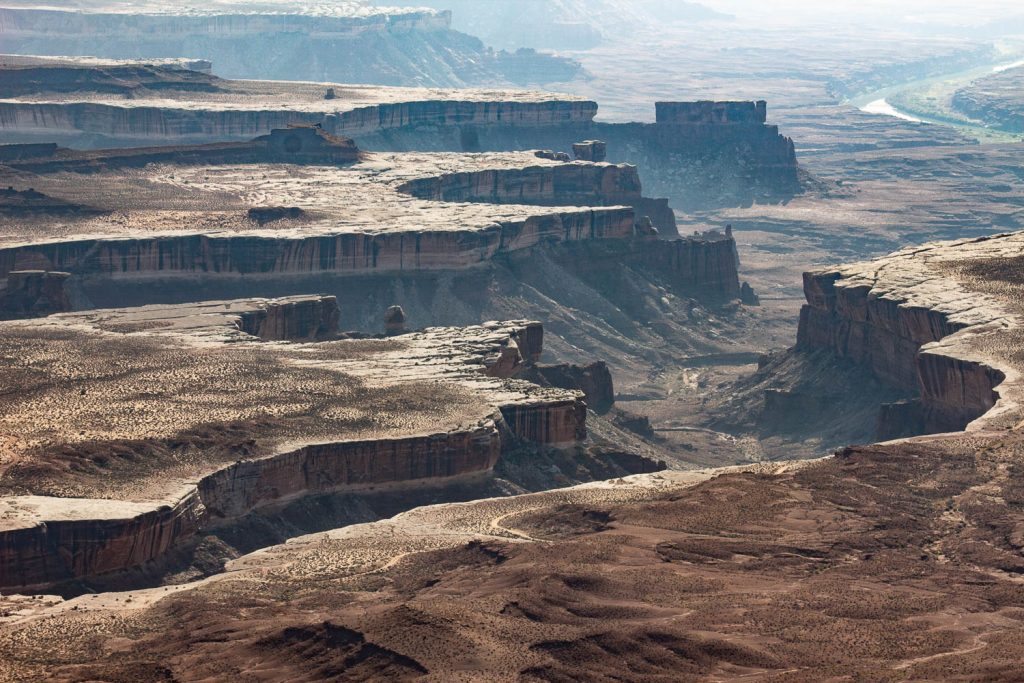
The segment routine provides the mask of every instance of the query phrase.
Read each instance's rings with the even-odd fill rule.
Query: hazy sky
[[[982,23],[1001,16],[1024,14],[1024,4],[1019,0],[837,0],[702,0],[702,4],[743,16],[797,16],[827,21],[841,15],[875,19],[891,18],[901,20],[911,20],[916,19],[968,25]]]

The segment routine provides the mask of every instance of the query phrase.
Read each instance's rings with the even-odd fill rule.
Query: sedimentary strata
[[[231,76],[313,81],[344,80],[374,83],[458,86],[484,82],[535,83],[540,73],[548,81],[569,81],[580,69],[572,60],[529,51],[511,53],[491,51],[476,38],[450,29],[451,12],[421,9],[369,8],[359,3],[335,3],[330,6],[256,3],[212,2],[198,8],[162,3],[134,3],[134,7],[86,3],[70,9],[0,8],[5,49],[22,54],[94,55],[115,60],[126,57],[161,58],[186,56],[217,63],[222,73]]]
[[[541,387],[512,377],[542,353],[542,329],[538,323],[495,323],[463,329],[437,328],[387,339],[337,340],[338,303],[327,296],[281,300],[251,300],[99,311],[0,324],[0,345],[6,358],[3,384],[20,390],[5,394],[0,429],[3,446],[0,545],[0,584],[6,589],[40,587],[154,562],[202,529],[240,518],[259,507],[324,493],[411,484],[428,485],[487,475],[504,447],[519,441],[551,446],[570,445],[586,437],[586,410],[579,392]],[[311,343],[267,343],[263,340],[317,340]]]
[[[84,213],[25,215],[0,238],[0,274],[21,270],[71,272],[76,307],[189,300],[182,282],[209,287],[207,297],[232,297],[246,284],[257,294],[270,285],[273,295],[301,293],[310,285],[295,278],[422,274],[465,270],[517,252],[581,242],[616,242],[623,259],[648,263],[682,287],[724,298],[739,296],[733,241],[728,237],[662,241],[648,226],[650,217],[664,238],[676,236],[674,216],[666,201],[644,198],[634,166],[548,160],[530,152],[479,154],[360,154],[349,141],[337,139],[316,127],[282,129],[252,142],[120,151],[22,150],[0,177],[23,184],[28,176],[38,192],[70,205],[90,201],[96,210]],[[140,285],[130,293],[113,284],[127,279]]]
[[[765,102],[658,102],[655,124],[594,122],[598,104],[578,97],[538,92],[389,88],[328,83],[291,83],[224,80],[200,74],[212,87],[209,91],[173,87],[173,78],[167,87],[121,94],[83,82],[81,89],[24,93],[14,84],[6,91],[0,81],[0,128],[11,141],[35,142],[55,140],[81,148],[109,144],[151,145],[155,142],[216,142],[245,140],[294,123],[317,124],[332,135],[353,138],[362,149],[381,151],[440,150],[474,152],[534,149],[550,149],[559,154],[570,153],[580,141],[603,141],[608,160],[636,165],[646,186],[681,208],[694,209],[778,200],[801,192],[793,143],[768,122]],[[587,151],[585,160],[599,160]]]
[[[1007,352],[1006,344],[1016,339],[1020,329],[1019,278],[1010,270],[990,271],[997,264],[1019,263],[1024,244],[1021,233],[935,244],[905,249],[878,260],[805,275],[807,303],[801,313],[798,349],[822,348],[865,367],[888,384],[919,395],[917,402],[887,409],[901,411],[897,419],[889,415],[885,422],[915,422],[923,433],[983,429],[1016,409],[1019,378],[1016,355]]]

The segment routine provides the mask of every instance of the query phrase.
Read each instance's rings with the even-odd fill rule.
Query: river
[[[1019,59],[1015,61],[998,63],[907,82],[873,91],[848,99],[844,103],[856,107],[865,113],[888,116],[912,122],[937,125],[944,125],[969,131],[977,132],[977,127],[966,124],[959,124],[955,121],[934,119],[919,114],[900,110],[892,105],[887,98],[908,90],[923,88],[939,83],[950,83],[960,87],[980,78],[1024,65],[1024,60]]]

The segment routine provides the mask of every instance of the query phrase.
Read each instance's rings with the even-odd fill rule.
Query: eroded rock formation
[[[669,198],[678,209],[694,210],[784,199],[802,191],[793,142],[779,133],[778,127],[766,123],[767,110],[765,102],[658,102],[655,124],[595,123],[598,104],[575,97],[554,94],[471,90],[439,91],[313,83],[299,84],[220,80],[216,92],[203,94],[170,88],[129,98],[103,92],[51,92],[20,96],[12,93],[0,101],[0,128],[15,141],[60,141],[79,146],[97,146],[97,140],[136,145],[164,142],[245,140],[294,123],[319,124],[329,134],[354,138],[362,149],[381,151],[440,150],[470,152],[547,149],[556,155],[568,154],[580,140],[590,140],[579,149],[586,160],[602,161],[600,140],[604,142],[608,160],[637,165],[648,192]],[[330,100],[323,96],[329,87],[336,95]]]
[[[71,274],[64,272],[59,272],[30,270],[31,271],[10,271],[7,275],[6,286],[0,290],[0,319],[10,319],[36,317],[72,310],[72,305],[68,285]]]
[[[30,394],[4,395],[4,429],[19,429],[18,457],[6,465],[2,475],[4,523],[0,527],[0,585],[7,589],[47,586],[155,561],[202,529],[244,516],[259,507],[330,492],[415,483],[421,486],[486,475],[495,464],[505,442],[566,446],[586,437],[586,412],[581,393],[538,386],[510,376],[541,353],[542,329],[537,323],[491,324],[464,329],[436,328],[390,340],[359,340],[296,344],[263,344],[257,340],[310,339],[337,325],[337,302],[329,296],[281,301],[251,300],[65,314],[33,322],[5,323],[0,330],[1,342],[40,372],[62,374],[39,400],[52,404],[58,395],[75,396],[66,418],[60,411],[39,415]],[[3,371],[10,386],[24,371],[13,364]],[[119,375],[106,373],[109,361],[127,358]],[[75,357],[72,376],[60,373],[69,352]],[[143,379],[149,389],[141,396],[130,388]],[[517,362],[508,367],[503,360],[511,348]],[[136,415],[160,415],[139,423]]]
[[[58,55],[95,55],[106,59],[179,57],[186,55],[214,62],[221,73],[230,77],[312,81],[337,80],[400,85],[404,84],[454,86],[486,82],[532,83],[540,72],[550,81],[568,81],[580,70],[577,62],[534,52],[493,52],[476,38],[450,29],[451,13],[447,11],[390,8],[372,9],[353,3],[335,3],[328,8],[296,5],[256,9],[230,3],[207,3],[201,8],[178,9],[160,4],[148,11],[136,5],[137,13],[118,12],[104,6],[55,10],[16,7],[0,9],[0,20],[5,36],[4,49],[21,54]]]
[[[912,247],[875,261],[805,275],[807,303],[801,313],[798,349],[824,349],[865,367],[884,382],[920,396],[915,402],[887,407],[879,420],[885,435],[900,434],[895,424],[901,419],[920,427],[920,433],[958,431],[991,412],[998,403],[1013,401],[1017,371],[995,353],[989,341],[994,335],[1003,335],[1019,326],[1017,307],[1003,296],[993,296],[982,275],[987,261],[1015,257],[1021,252],[1021,234]],[[1002,294],[1017,283],[1009,278]]]
[[[308,341],[330,337],[338,332],[341,314],[335,297],[324,296],[320,297],[296,297],[268,301],[240,314],[240,327],[242,331],[266,341],[288,340],[293,341]]]

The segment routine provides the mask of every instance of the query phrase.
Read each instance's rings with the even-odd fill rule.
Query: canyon
[[[495,323],[469,328],[434,328],[385,340],[338,339],[338,302],[327,296],[285,300],[256,300],[147,307],[50,316],[37,322],[6,322],[1,333],[6,354],[23,362],[5,367],[6,382],[20,381],[25,391],[4,401],[4,431],[19,436],[5,442],[3,520],[0,542],[0,583],[6,591],[51,586],[151,563],[205,528],[243,517],[257,508],[303,496],[398,485],[436,486],[489,473],[503,450],[519,442],[564,448],[586,439],[586,408],[579,391],[541,387],[512,377],[543,354],[543,331],[539,323]],[[116,358],[130,359],[113,375],[104,368]],[[39,405],[51,406],[45,418],[35,414]]]
[[[7,51],[33,55],[88,55],[111,59],[136,58],[154,59],[188,57],[217,63],[222,73],[231,77],[313,81],[336,80],[390,85],[459,86],[493,82],[522,84],[571,79],[579,69],[573,61],[531,51],[495,52],[475,37],[451,30],[451,12],[423,9],[369,8],[353,3],[338,3],[327,8],[312,6],[247,7],[229,3],[207,3],[202,10],[170,3],[136,4],[135,9],[98,4],[49,10],[7,2],[0,10],[0,25]],[[547,74],[538,81],[535,73]]]
[[[123,64],[88,61],[70,66],[66,60],[33,65],[31,71],[52,69],[54,82],[69,78],[65,72],[80,70],[94,75],[76,77],[83,84],[75,90],[23,94],[17,79],[27,67],[17,60],[2,69],[13,76],[10,86],[0,85],[0,129],[11,142],[54,142],[78,148],[243,141],[295,123],[318,124],[329,134],[354,139],[361,149],[372,151],[442,151],[477,152],[546,149],[571,154],[573,144],[585,140],[606,141],[608,161],[637,165],[644,185],[681,209],[742,205],[754,201],[771,203],[785,200],[803,192],[793,142],[768,123],[765,102],[697,103],[659,103],[656,122],[619,124],[595,121],[598,103],[577,97],[550,93],[485,90],[442,90],[361,86],[332,83],[285,83],[224,80],[203,73],[183,79],[180,65],[136,63],[135,68],[170,74],[143,80],[127,95],[104,85]],[[196,91],[195,80],[206,84],[208,89]]]
[[[990,112],[989,128],[918,123],[873,113],[926,82],[962,79],[1016,59],[1019,38],[979,39],[984,28],[885,14],[885,32],[836,6],[812,26],[791,4],[718,14],[688,3],[557,0],[523,13],[521,3],[425,3],[435,8],[388,9],[370,1],[212,0],[200,9],[181,2],[74,0],[53,12],[27,0],[7,0],[0,16],[3,49],[65,56],[0,55],[0,681],[341,680],[634,681],[1015,680],[1022,654],[1021,381],[1022,198],[1018,140],[999,129],[1017,76],[1010,67],[960,90]],[[509,83],[543,84],[556,92],[509,90]]]
[[[5,590],[81,593],[86,585],[159,585],[178,570],[190,576],[211,563],[205,540],[211,533],[225,539],[251,524],[285,525],[283,509],[365,498],[390,507],[389,497],[501,493],[588,479],[590,470],[610,475],[662,469],[661,449],[617,425],[635,418],[614,409],[613,377],[605,364],[539,366],[544,328],[537,322],[479,323],[485,308],[512,307],[500,290],[481,302],[477,281],[507,277],[508,270],[543,258],[565,275],[583,264],[620,298],[616,280],[633,268],[662,284],[651,294],[694,310],[694,296],[714,306],[740,296],[735,242],[725,233],[679,238],[668,201],[646,198],[635,166],[569,159],[547,151],[472,154],[367,152],[318,126],[298,124],[246,142],[77,151],[53,145],[23,144],[5,147],[4,181],[30,189],[9,189],[11,218],[2,247],[4,330],[7,383],[24,387],[4,408],[4,521],[0,583]],[[240,552],[224,541],[211,564],[216,567]],[[479,311],[461,311],[452,305],[476,297]],[[543,476],[528,471],[530,458],[548,463]],[[588,407],[599,434],[587,432]],[[87,200],[89,211],[67,211]]]
[[[587,670],[609,680],[701,680],[738,677],[819,680],[838,670],[867,677],[907,675],[923,681],[1013,677],[1019,650],[1021,600],[1014,575],[1020,570],[1019,497],[1021,238],[1017,233],[909,249],[872,262],[809,274],[801,345],[822,344],[835,354],[852,352],[858,334],[925,342],[914,356],[926,384],[921,403],[942,417],[973,418],[967,431],[847,448],[823,460],[641,475],[529,495],[421,508],[384,520],[308,536],[231,561],[228,572],[182,586],[37,601],[10,598],[0,638],[11,645],[6,674],[90,678],[248,675],[257,666],[277,677],[323,678],[340,671],[353,678],[442,679],[456,672],[543,681],[568,680],[585,654]],[[902,368],[878,363],[872,370],[900,382]],[[120,637],[103,642],[94,638],[97,627]]]

